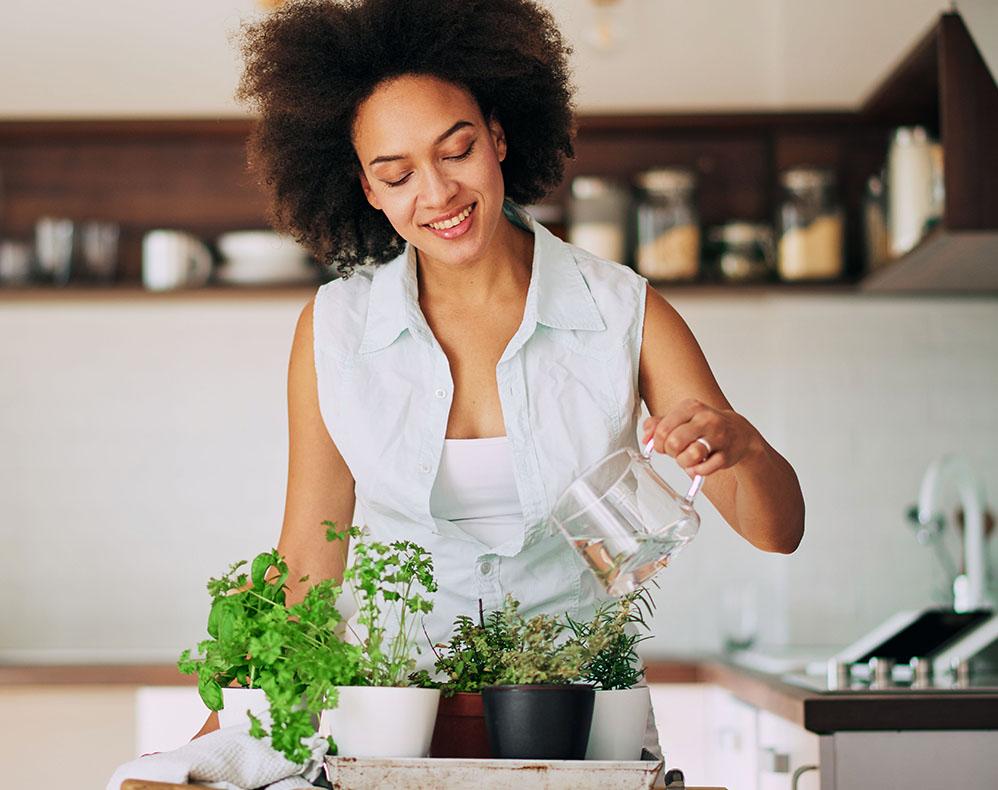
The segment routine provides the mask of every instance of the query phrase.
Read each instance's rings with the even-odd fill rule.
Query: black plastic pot
[[[493,757],[507,759],[584,759],[587,748],[595,696],[594,688],[584,685],[552,685],[516,685],[487,687],[482,690],[486,726]]]

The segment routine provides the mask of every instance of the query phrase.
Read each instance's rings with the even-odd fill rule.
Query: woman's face
[[[463,88],[431,76],[407,75],[382,84],[359,106],[353,127],[353,143],[362,167],[361,182],[367,199],[374,208],[383,211],[397,233],[431,259],[447,265],[469,264],[486,256],[502,214],[504,184],[500,163],[506,156],[506,142],[498,121],[486,122],[474,98]]]

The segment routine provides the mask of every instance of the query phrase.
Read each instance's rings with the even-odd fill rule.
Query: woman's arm
[[[799,482],[792,467],[745,418],[733,411],[720,389],[697,342],[685,322],[658,292],[648,285],[640,361],[639,382],[641,396],[652,415],[644,425],[645,442],[654,435],[656,450],[674,457],[691,474],[708,475],[702,490],[732,527],[755,546],[766,551],[792,553],[799,544],[804,532],[804,504]],[[706,448],[695,440],[703,437],[714,451],[705,459]]]
[[[352,523],[355,502],[354,479],[327,431],[319,410],[313,351],[313,300],[303,309],[297,324],[290,357],[288,379],[289,441],[289,467],[284,520],[277,548],[287,561],[289,568],[286,602],[289,606],[300,601],[311,584],[329,577],[341,581],[347,558],[348,541],[327,542],[322,522],[329,519],[344,527]],[[218,714],[212,711],[194,739],[219,728]],[[300,584],[299,579],[307,574],[309,581]]]
[[[309,302],[302,311],[297,325],[290,358],[288,380],[289,426],[289,467],[284,518],[278,549],[289,565],[287,601],[289,605],[299,602],[311,584],[330,578],[340,581],[346,564],[348,546],[346,541],[327,542],[322,522],[329,519],[342,527],[351,526],[355,504],[354,478],[328,433],[320,413],[313,350],[313,302]],[[307,574],[311,580],[300,585],[297,580]]]

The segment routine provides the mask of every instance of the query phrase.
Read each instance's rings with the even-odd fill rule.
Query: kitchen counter
[[[745,702],[817,734],[851,731],[930,730],[981,730],[998,729],[998,684],[991,678],[965,688],[933,688],[914,690],[903,687],[879,691],[863,689],[830,691],[825,688],[822,679],[811,676],[769,674],[739,666],[730,659],[707,656],[648,661],[646,678],[650,684],[699,683],[720,686]],[[113,685],[118,686],[196,686],[195,677],[181,675],[173,665],[165,664],[39,665],[0,665],[0,687],[19,686]]]

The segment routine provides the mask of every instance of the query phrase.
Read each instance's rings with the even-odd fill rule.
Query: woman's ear
[[[504,131],[500,123],[494,114],[492,114],[488,123],[491,135],[492,135],[498,158],[500,162],[504,161],[507,151],[507,145]]]
[[[382,210],[381,206],[373,190],[365,173],[361,170],[359,174],[360,182],[366,198],[370,205],[377,210]]]

